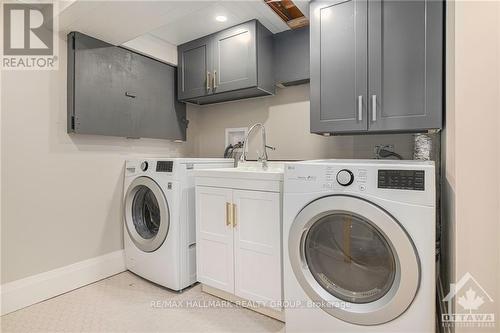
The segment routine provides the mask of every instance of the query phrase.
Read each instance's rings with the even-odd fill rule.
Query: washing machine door
[[[289,255],[293,271],[300,285],[315,304],[334,317],[352,323],[362,325],[377,325],[393,320],[404,312],[412,302],[418,290],[420,279],[419,259],[413,243],[400,224],[388,213],[376,205],[360,198],[343,195],[334,195],[321,198],[307,205],[297,216],[292,225],[289,236]]]
[[[169,228],[169,209],[167,201],[163,192],[160,187],[155,181],[148,177],[143,176],[135,179],[130,185],[125,196],[125,223],[128,234],[135,245],[141,250],[145,252],[152,252],[158,249],[163,243],[167,236]]]

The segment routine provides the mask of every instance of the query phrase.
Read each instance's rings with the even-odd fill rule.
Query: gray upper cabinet
[[[210,76],[213,53],[213,46],[212,37],[204,37],[182,45],[178,47],[179,77],[178,98],[181,100],[185,100],[196,97],[204,96],[211,93],[211,78]]]
[[[256,20],[252,20],[205,37],[178,46],[179,64],[178,81],[179,89],[179,100],[199,104],[208,104],[238,99],[275,94],[274,77],[272,71],[272,58],[273,44],[271,32]]]
[[[116,136],[135,138],[139,137],[178,140],[185,140],[187,123],[185,105],[176,101],[176,68],[122,48],[104,42],[77,32],[73,32],[68,35],[68,78],[67,82],[68,94],[68,133]]]
[[[443,104],[443,2],[430,0],[423,1],[400,0],[396,1],[370,0],[330,1],[316,1],[311,4],[311,133],[397,132],[410,132],[441,128]]]
[[[366,15],[367,1],[316,1],[311,6],[311,94],[311,131],[320,133],[342,131],[367,131],[366,97],[367,91],[367,27]]]

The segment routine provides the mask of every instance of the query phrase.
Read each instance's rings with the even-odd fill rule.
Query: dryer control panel
[[[350,160],[328,160],[326,161],[317,161],[286,163],[284,173],[284,183],[283,190],[285,194],[316,194],[323,193],[323,195],[332,194],[344,194],[372,198],[376,197],[409,204],[435,206],[435,170],[433,162],[409,161]]]
[[[378,180],[377,187],[385,189],[393,189],[412,190],[425,191],[425,170],[398,170],[390,169],[392,170],[378,169]]]

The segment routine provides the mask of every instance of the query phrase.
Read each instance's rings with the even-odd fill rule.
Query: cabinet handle
[[[213,82],[213,89],[216,89],[217,87],[217,80],[216,82],[217,78],[216,80],[217,75],[217,71],[215,70],[214,69]]]
[[[210,72],[207,71],[206,84],[206,90],[209,91],[210,89]]]
[[[226,203],[226,226],[228,226],[232,225],[232,214],[231,203],[227,202]]]
[[[359,97],[358,95],[358,121],[362,121],[363,113],[362,115],[363,109],[363,98],[361,94]]]
[[[372,95],[372,121],[375,122],[377,121],[377,99],[376,95]]]
[[[236,204],[232,204],[232,222],[233,228],[237,226],[237,213],[236,208],[237,210],[237,206]]]

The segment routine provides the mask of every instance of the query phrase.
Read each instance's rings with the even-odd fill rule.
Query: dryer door
[[[412,302],[419,287],[420,275],[419,259],[413,243],[400,224],[384,210],[372,203],[356,197],[341,195],[335,195],[321,198],[307,205],[297,216],[292,225],[289,236],[289,256],[293,271],[302,288],[317,305],[332,316],[351,323],[363,325],[376,325],[390,321],[402,314]]]
[[[169,228],[169,207],[163,192],[157,183],[149,177],[137,177],[130,185],[125,196],[125,224],[129,235],[135,245],[141,250],[145,252],[152,252],[158,249],[163,243],[167,236]]]

